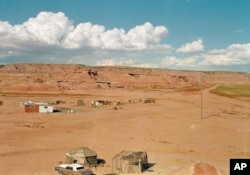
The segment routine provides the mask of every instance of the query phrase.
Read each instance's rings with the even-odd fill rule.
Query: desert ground
[[[128,86],[130,82],[126,81],[125,87],[113,88],[93,88],[89,87],[77,90],[58,91],[56,88],[50,87],[43,92],[36,83],[37,91],[31,88],[31,84],[22,78],[16,79],[21,76],[12,73],[7,76],[6,72],[1,74],[0,119],[0,174],[21,175],[31,174],[36,175],[54,175],[59,174],[53,169],[57,164],[65,161],[65,153],[81,146],[86,146],[96,151],[99,159],[104,159],[106,163],[96,168],[90,169],[97,175],[112,173],[112,158],[122,150],[137,151],[147,151],[148,159],[151,166],[143,174],[157,175],[192,174],[192,165],[198,162],[204,163],[214,166],[217,172],[224,174],[229,174],[229,158],[250,158],[250,100],[232,98],[213,94],[209,92],[220,83],[227,83],[229,78],[223,81],[217,81],[211,86],[193,90],[183,90],[178,83],[176,87],[164,87],[157,84],[157,88],[147,87],[134,87]],[[66,103],[54,105],[54,109],[73,109],[74,113],[61,112],[51,113],[25,113],[21,103],[27,100],[46,102],[61,100]],[[91,101],[100,99],[112,101],[112,105],[103,105],[95,108],[91,106]],[[128,99],[138,99],[140,98],[155,98],[155,103],[128,103]],[[242,79],[231,77],[231,81],[249,81],[249,79]],[[113,104],[116,100],[122,103],[115,109]],[[84,105],[76,105],[79,99],[84,100]],[[24,92],[25,84],[30,84]],[[45,76],[48,79],[54,76]],[[173,78],[174,73],[170,74]],[[32,79],[37,80],[37,77]]]

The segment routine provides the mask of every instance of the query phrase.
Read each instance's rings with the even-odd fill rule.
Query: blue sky
[[[249,13],[250,1],[244,0],[125,0],[26,0],[19,1],[10,0],[0,0],[0,64],[29,62],[42,63],[71,63],[97,66],[112,65],[193,70],[222,70],[250,72],[250,26]]]

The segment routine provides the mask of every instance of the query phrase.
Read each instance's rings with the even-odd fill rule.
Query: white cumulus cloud
[[[140,64],[134,64],[130,66],[135,67],[148,68],[159,68],[159,65],[155,63],[142,63]]]
[[[175,69],[187,69],[194,68],[198,66],[198,59],[195,57],[179,58],[178,58],[174,56],[169,56],[171,57],[165,57],[164,60],[163,58],[161,63],[162,67],[163,67]]]
[[[205,52],[200,53],[191,57],[184,57],[184,58],[173,56],[168,56],[162,59],[161,64],[162,67],[174,69],[200,70],[204,69],[206,70],[221,69],[225,70],[227,66],[232,67],[239,68],[244,67],[245,72],[246,71],[250,71],[250,43],[246,43],[248,44],[233,44],[228,47],[224,49],[219,49],[221,50],[216,49]]]
[[[104,26],[94,25],[89,22],[87,23],[81,23],[78,25],[71,31],[65,36],[65,39],[63,43],[63,47],[69,49],[90,48],[100,48],[104,45],[103,44],[101,40],[101,35],[105,30]]]
[[[123,66],[128,66],[134,63],[135,62],[131,59],[119,59],[112,58],[108,59],[105,59],[97,61],[97,66],[112,66],[116,65]]]
[[[51,45],[59,48],[72,50],[72,49],[107,50],[152,50],[171,49],[171,46],[159,43],[168,35],[168,29],[164,26],[153,26],[151,23],[147,22],[145,24],[136,26],[127,32],[123,29],[119,29],[115,28],[107,31],[103,25],[95,25],[89,22],[85,23],[81,23],[75,26],[73,24],[64,13],[60,12],[56,13],[50,12],[40,12],[36,17],[28,19],[27,21],[22,24],[16,25],[12,25],[7,22],[0,21],[0,41],[1,39],[0,49],[7,48],[10,50],[20,49],[21,50],[36,48],[50,48]]]
[[[129,58],[111,58],[109,59],[105,59],[97,61],[97,66],[129,66],[134,67],[151,68],[158,68],[159,66],[159,65],[155,63],[151,63],[143,62],[144,63],[137,62],[133,59]]]
[[[187,43],[183,45],[178,49],[177,48],[177,52],[182,53],[191,53],[200,52],[204,51],[204,47],[202,39],[199,39],[190,43]]]
[[[104,65],[121,65],[141,67],[155,67],[179,69],[195,69],[210,68],[214,67],[218,68],[225,67],[244,67],[244,70],[250,71],[250,43],[242,44],[232,44],[226,48],[222,49],[217,49],[205,51],[202,39],[198,39],[192,42],[184,44],[174,52],[168,52],[173,50],[170,44],[163,44],[163,39],[167,37],[169,33],[167,27],[163,26],[155,26],[149,22],[135,26],[127,30],[120,28],[115,28],[107,30],[104,26],[87,22],[75,24],[62,12],[55,13],[51,12],[41,12],[35,17],[30,18],[22,24],[13,25],[6,21],[0,21],[0,63],[17,62],[30,62],[81,63],[101,66]],[[192,53],[192,57],[185,57],[183,53]]]
[[[0,50],[5,48],[11,50],[32,50],[32,48],[36,48],[36,46],[43,47],[43,46],[47,47],[51,45],[60,46],[62,41],[73,28],[72,24],[64,14],[60,12],[59,13],[45,12],[40,12],[36,18],[31,18],[27,21],[22,24],[12,26],[8,22],[4,22],[0,21],[0,39],[1,41],[0,46]]]
[[[61,42],[65,37],[73,28],[72,22],[61,12],[56,13],[48,12],[42,12],[38,14],[36,18],[31,18],[26,22],[22,25],[30,35],[35,37],[38,41],[43,42],[46,44],[53,45],[60,45]]]
[[[158,26],[154,27],[151,23],[148,22],[144,24],[131,29],[127,32],[123,29],[119,29],[115,28],[111,30],[106,30],[104,26],[96,25],[89,23],[83,23],[79,24],[76,28],[69,33],[65,40],[63,44],[65,48],[72,48],[76,49],[85,48],[90,48],[106,50],[149,50],[156,49],[154,50],[161,49],[171,49],[171,46],[167,45],[160,44],[160,42],[163,38],[167,36],[168,32],[167,28],[163,26]]]
[[[148,22],[143,25],[139,26],[137,26],[129,31],[126,36],[126,39],[131,48],[135,48],[142,49],[146,49],[153,46],[155,44],[159,43],[161,39],[165,37],[168,33],[168,30],[163,26],[158,26],[154,27],[151,23]]]
[[[241,65],[250,64],[250,43],[246,44],[234,44],[229,46],[228,48],[219,50],[212,50],[208,52],[203,55],[204,60],[200,63],[203,65]]]

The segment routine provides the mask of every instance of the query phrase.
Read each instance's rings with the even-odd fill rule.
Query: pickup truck
[[[58,171],[59,174],[66,175],[92,175],[93,173],[89,168],[85,168],[83,165],[77,164],[60,164],[55,167],[55,170]]]

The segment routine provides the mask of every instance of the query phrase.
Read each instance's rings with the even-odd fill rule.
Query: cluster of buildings
[[[134,151],[121,151],[119,154],[115,155],[112,159],[112,173],[140,173],[144,171],[148,168],[148,160],[147,153],[142,151],[132,152]],[[75,164],[73,163],[84,165],[90,167],[97,167],[100,162],[103,159],[99,159],[98,160],[96,151],[93,150],[87,147],[81,147],[79,148],[71,151],[67,153],[66,154],[66,159],[65,163],[70,164]],[[53,105],[48,103],[37,102],[29,101],[24,101],[22,104],[26,113],[52,113],[54,112]],[[104,163],[106,162],[101,162]]]
[[[112,158],[112,173],[142,173],[143,171],[147,170],[148,166],[148,160],[147,153],[143,151],[122,151],[116,155]],[[94,167],[98,166],[99,163],[104,163],[99,161],[101,160],[97,158],[97,152],[87,147],[81,147],[79,148],[71,151],[67,153],[66,154],[66,159],[65,163],[70,164],[75,163],[90,167]]]
[[[26,113],[52,113],[56,111],[58,111],[53,108],[53,105],[48,103],[42,102],[35,102],[31,101],[27,100],[29,101],[24,101],[22,104],[23,107],[24,105],[24,109]],[[153,98],[140,98],[138,99],[130,99],[129,98],[128,103],[155,103],[155,99]],[[95,100],[91,101],[91,107],[97,107],[103,105],[111,105],[112,102],[111,101],[103,100]],[[79,99],[77,102],[77,105],[84,105],[84,104],[83,100]],[[115,106],[123,104],[120,102],[115,101],[114,104]],[[57,100],[56,103],[56,104],[63,103],[61,100]],[[68,113],[72,113],[74,112],[73,110],[69,110]]]

